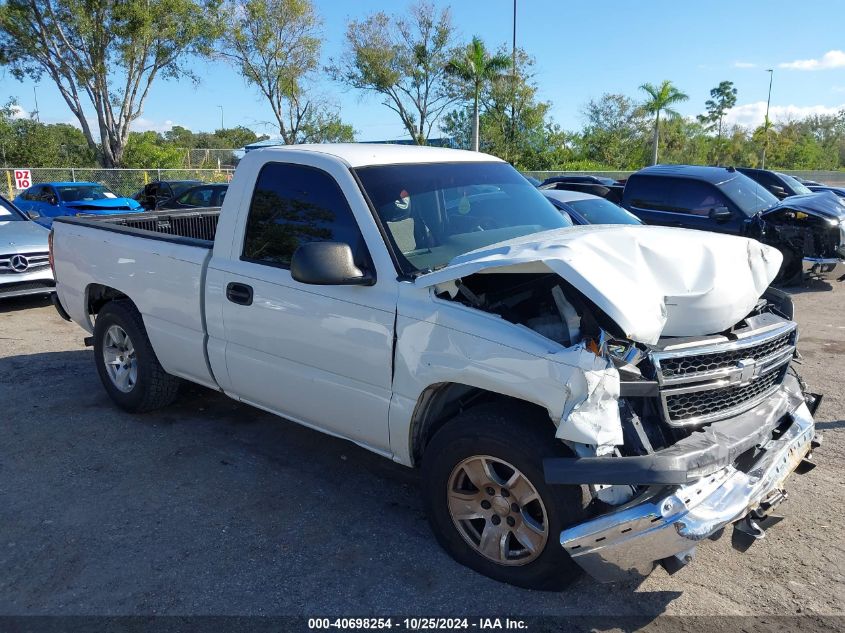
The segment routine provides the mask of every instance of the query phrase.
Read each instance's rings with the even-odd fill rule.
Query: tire
[[[94,348],[97,371],[108,395],[120,408],[133,413],[147,412],[167,406],[175,400],[181,380],[167,373],[160,364],[148,339],[141,315],[129,301],[112,301],[104,306],[97,316],[94,329]],[[127,340],[121,345],[121,332]]]
[[[779,249],[783,257],[783,263],[778,273],[773,282],[774,285],[783,286],[796,286],[803,282],[804,275],[803,270],[803,258],[801,254],[791,250],[783,249]]]
[[[589,499],[585,486],[550,486],[544,482],[542,459],[572,455],[554,436],[553,427],[545,413],[518,403],[498,402],[479,405],[460,414],[436,433],[424,452],[422,468],[423,497],[430,524],[440,545],[458,562],[495,580],[525,588],[556,591],[564,588],[581,575],[581,570],[559,543],[559,534],[562,529],[586,519]],[[494,474],[493,495],[472,483],[470,472],[477,478],[479,461],[478,457]],[[502,499],[531,498],[524,493],[532,487],[539,500],[507,508]],[[498,561],[481,552],[483,542],[498,544],[487,551],[497,550]],[[457,513],[482,514],[469,520],[453,519],[450,500]],[[510,476],[511,484],[517,481],[512,492],[504,493],[500,484]],[[534,551],[523,545],[524,535],[531,535],[529,541]],[[545,538],[537,537],[537,527],[545,527]],[[475,497],[462,506],[464,495]],[[504,536],[504,547],[499,537],[503,531],[510,532]],[[494,538],[483,539],[488,529]],[[516,470],[523,477],[514,479]],[[482,505],[486,500],[489,506],[486,510]],[[500,516],[496,525],[493,515]],[[517,530],[523,535],[517,540]]]

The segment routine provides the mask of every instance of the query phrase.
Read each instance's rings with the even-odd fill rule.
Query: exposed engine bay
[[[532,330],[568,349],[580,345],[615,369],[619,376],[618,421],[621,426],[621,441],[613,445],[588,445],[563,439],[579,458],[650,456],[669,449],[710,424],[745,413],[778,390],[786,378],[795,350],[796,334],[791,299],[784,293],[770,287],[746,316],[725,331],[699,337],[663,337],[653,346],[626,340],[618,328],[592,301],[557,275],[537,273],[485,273],[456,281],[453,293],[443,293],[442,297],[497,315],[510,322]],[[637,482],[621,484],[589,480],[589,474],[582,483],[589,483],[596,497],[613,505],[626,502],[636,494]]]

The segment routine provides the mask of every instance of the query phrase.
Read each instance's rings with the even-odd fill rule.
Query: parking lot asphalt
[[[731,550],[729,538],[701,543],[694,563],[672,576],[659,568],[643,582],[601,585],[585,577],[565,592],[547,593],[519,589],[494,582],[458,565],[437,546],[423,515],[416,473],[352,445],[269,415],[199,387],[186,387],[176,405],[152,414],[130,415],[115,409],[102,388],[79,326],[62,321],[45,299],[5,300],[0,310],[0,614],[121,614],[410,615],[499,615],[820,614],[845,614],[845,284],[830,276],[793,289],[801,331],[802,373],[812,390],[826,395],[816,418],[825,443],[815,454],[816,470],[788,480],[789,501],[781,507],[786,519],[743,555]]]

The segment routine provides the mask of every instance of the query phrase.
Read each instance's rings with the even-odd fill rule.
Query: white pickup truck
[[[109,395],[124,410],[139,412],[166,406],[176,397],[181,379],[199,383],[241,401],[355,443],[422,472],[422,493],[433,531],[444,548],[459,562],[501,581],[534,588],[561,588],[583,569],[603,582],[650,572],[658,562],[673,572],[691,560],[695,545],[733,525],[735,546],[745,549],[772,522],[790,472],[810,469],[809,454],[816,443],[812,413],[818,402],[790,367],[798,337],[789,296],[768,287],[782,262],[778,251],[746,238],[650,226],[573,226],[511,166],[491,156],[454,150],[384,145],[322,145],[267,149],[247,154],[236,171],[222,209],[55,220],[51,242],[60,312],[90,332],[97,370]]]

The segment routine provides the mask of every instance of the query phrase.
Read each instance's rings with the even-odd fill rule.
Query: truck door
[[[231,245],[232,257],[211,260],[206,292],[221,296],[228,392],[240,399],[292,419],[350,439],[384,453],[389,451],[388,414],[391,391],[393,340],[397,285],[395,274],[378,276],[373,286],[320,286],[293,281],[289,268],[294,251],[302,244],[313,241],[345,242],[352,248],[358,268],[376,274],[367,246],[345,195],[334,176],[319,168],[271,161],[262,167],[250,199],[242,240]]]

